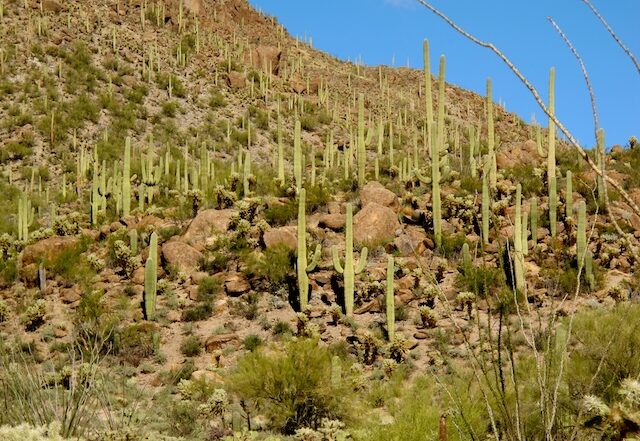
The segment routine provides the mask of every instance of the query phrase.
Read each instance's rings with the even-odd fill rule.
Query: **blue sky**
[[[433,0],[431,3],[479,38],[491,41],[504,51],[533,83],[546,100],[548,92],[548,73],[551,66],[556,67],[556,113],[583,145],[594,146],[593,121],[589,97],[578,63],[547,20],[547,16],[553,17],[581,54],[589,71],[597,99],[601,125],[605,129],[607,145],[626,144],[630,135],[640,136],[640,75],[630,60],[580,0]],[[480,48],[459,35],[428,10],[413,0],[249,0],[257,8],[279,20],[293,36],[311,36],[315,47],[342,59],[354,61],[360,57],[367,66],[381,64],[422,68],[422,39],[430,40],[432,72],[436,72],[439,54],[447,56],[447,82],[484,94],[486,78],[492,77],[495,100],[505,103],[508,110],[517,112],[525,121],[530,121],[533,114],[545,126],[547,121],[527,91],[500,60],[487,49]],[[637,30],[640,22],[640,0],[591,0],[636,56],[640,58],[640,35]]]

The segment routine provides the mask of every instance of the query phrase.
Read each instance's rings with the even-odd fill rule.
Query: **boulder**
[[[175,267],[179,271],[190,274],[197,271],[199,263],[203,256],[198,250],[183,242],[176,240],[172,240],[162,245],[162,254],[166,264]]]
[[[390,208],[380,205],[375,202],[370,202],[353,217],[353,224],[354,238],[357,242],[362,243],[379,244],[391,241],[395,238],[395,233],[400,227],[396,213]]]
[[[360,190],[360,198],[362,207],[366,207],[369,203],[374,202],[385,207],[389,207],[395,209],[399,208],[399,200],[396,194],[384,187],[383,185],[376,181],[370,181]]]
[[[292,250],[296,250],[297,246],[297,227],[289,226],[284,226],[286,227],[273,228],[265,232],[263,238],[266,248],[270,249],[278,246],[279,245],[283,245]]]
[[[227,78],[228,86],[232,88],[233,89],[240,89],[245,87],[246,85],[246,78],[243,74],[238,72],[233,71],[228,74]]]
[[[282,57],[282,50],[274,46],[266,46],[262,45],[255,48],[249,52],[246,52],[245,59],[250,65],[256,69],[259,69],[265,72],[270,72],[274,75],[279,75],[280,65]]]
[[[234,297],[240,296],[244,293],[248,292],[251,288],[249,282],[245,276],[241,273],[230,273],[227,277],[225,281],[225,288],[227,295]]]
[[[509,168],[519,164],[535,165],[541,163],[543,159],[538,154],[536,141],[528,140],[521,143],[513,143],[499,149],[496,153],[496,163],[499,169]]]
[[[37,264],[41,262],[51,262],[55,260],[64,252],[75,247],[78,243],[78,239],[76,237],[68,236],[53,236],[48,238],[27,246],[21,254],[19,259],[21,266],[27,266],[33,264]]]
[[[234,333],[229,333],[227,334],[221,334],[209,336],[205,341],[204,345],[206,352],[210,353],[220,349],[228,343],[233,342],[238,340],[238,335]]]
[[[199,212],[189,225],[186,232],[182,237],[182,241],[192,246],[196,249],[200,251],[204,249],[206,239],[216,236],[220,233],[226,233],[230,219],[237,211],[230,209],[219,210],[213,209],[207,209]]]
[[[319,219],[318,226],[322,228],[328,228],[335,231],[343,229],[346,223],[346,216],[343,214],[336,213],[338,214],[327,214],[321,215]]]

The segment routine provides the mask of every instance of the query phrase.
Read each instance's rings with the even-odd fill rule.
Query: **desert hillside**
[[[303,440],[624,440],[640,435],[640,274],[638,256],[640,233],[640,146],[633,136],[628,145],[587,151],[592,167],[551,127],[532,126],[492,101],[490,82],[484,97],[446,83],[444,56],[438,72],[349,64],[291,37],[275,19],[257,12],[244,0],[0,0],[0,427],[0,440]],[[606,184],[594,167],[620,186]]]

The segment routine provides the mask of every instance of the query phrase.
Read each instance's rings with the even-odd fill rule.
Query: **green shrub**
[[[467,271],[460,271],[457,275],[455,285],[459,290],[471,292],[481,298],[485,298],[497,292],[505,286],[504,272],[499,268],[484,266],[473,266]]]
[[[317,427],[323,418],[343,420],[349,418],[354,405],[351,395],[351,388],[347,381],[331,381],[332,364],[330,351],[313,340],[301,339],[290,343],[281,351],[268,354],[262,351],[253,352],[240,359],[236,368],[228,380],[229,387],[239,398],[248,402],[260,403],[267,420],[274,429],[290,434],[303,427]]]
[[[263,340],[258,335],[254,334],[249,334],[243,341],[243,345],[245,349],[251,352],[253,352],[258,348],[263,345]]]
[[[218,278],[214,277],[205,277],[199,282],[198,286],[197,297],[198,301],[211,301],[215,295],[219,292],[222,287],[222,283]]]
[[[209,102],[209,106],[214,109],[224,107],[228,104],[227,103],[224,97],[220,92],[212,90],[210,95]]]
[[[622,380],[630,377],[637,378],[640,368],[640,305],[630,304],[620,304],[610,311],[602,310],[581,312],[575,316],[573,325],[574,343],[569,360],[567,381],[574,399],[579,399],[588,394],[595,395],[609,402],[617,400],[616,394]]]
[[[208,303],[201,303],[189,307],[183,310],[182,315],[182,320],[188,322],[199,321],[204,320],[210,317],[213,311],[212,306]]]
[[[282,226],[286,225],[295,219],[297,219],[298,205],[296,201],[290,200],[283,204],[273,204],[264,211],[265,220],[272,226]]]
[[[247,267],[246,272],[251,276],[263,277],[273,284],[278,284],[282,283],[293,268],[293,264],[294,254],[292,250],[283,243],[274,247],[266,249],[263,254],[249,254],[247,260]]]
[[[199,337],[195,335],[191,335],[183,340],[180,347],[180,350],[182,354],[188,357],[194,357],[199,355],[202,351],[202,343]]]
[[[129,325],[125,327],[118,333],[117,338],[118,344],[116,349],[123,360],[132,365],[137,366],[145,359],[154,354],[154,340],[153,335],[157,330],[157,326],[153,323],[147,322]]]

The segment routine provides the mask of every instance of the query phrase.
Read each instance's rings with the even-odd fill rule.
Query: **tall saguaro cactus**
[[[552,237],[556,238],[557,226],[557,213],[556,170],[555,143],[556,139],[556,126],[551,115],[549,118],[549,128],[547,160],[547,171],[549,198],[549,212],[550,230]],[[548,108],[550,115],[555,114],[555,69],[551,67],[549,81],[549,103]]]
[[[358,186],[363,187],[365,183],[366,150],[365,141],[364,112],[364,94],[360,93],[358,97],[358,130],[357,149],[358,171]]]
[[[351,203],[348,203],[346,216],[345,253],[344,267],[340,262],[338,255],[336,246],[332,246],[332,255],[334,267],[338,273],[343,274],[344,280],[345,311],[347,315],[353,315],[354,297],[355,275],[363,271],[367,263],[368,250],[366,246],[362,249],[360,259],[357,264],[354,264],[353,249],[353,224],[352,220],[353,214],[353,208]]]
[[[490,166],[489,171],[489,183],[491,188],[495,188],[497,179],[497,170],[495,152],[495,140],[494,119],[493,110],[492,87],[492,82],[490,78],[486,82],[487,98],[487,116],[488,138],[488,158]]]
[[[576,256],[579,270],[582,269],[583,263],[585,258],[586,246],[586,204],[584,201],[580,201],[578,205],[578,218],[577,231],[576,252]]]
[[[445,92],[445,56],[440,57],[438,86],[439,90],[437,130],[437,140],[432,146],[432,201],[433,219],[434,237],[437,248],[440,248],[442,240],[441,235],[442,222],[440,188],[440,154],[443,149],[445,137],[444,116]]]
[[[522,198],[521,184],[517,184],[516,191],[515,223],[514,240],[514,263],[515,281],[516,289],[521,292],[524,292],[525,285],[524,272],[524,256],[522,240],[523,239],[522,228],[522,212],[521,208]]]
[[[130,214],[131,204],[131,193],[130,170],[131,148],[131,140],[128,136],[125,141],[124,162],[122,180],[122,202],[123,216],[127,216]]]
[[[300,309],[304,310],[308,304],[309,292],[309,279],[307,273],[314,270],[320,260],[321,248],[320,244],[317,245],[311,262],[307,263],[306,225],[306,190],[302,188],[299,194],[298,219],[297,230],[297,269]]]
[[[395,336],[395,319],[394,284],[394,260],[393,256],[388,256],[387,268],[386,293],[386,308],[387,330],[389,341],[393,341]]]
[[[144,309],[146,320],[155,320],[155,313],[157,289],[157,270],[158,266],[157,249],[157,235],[154,231],[151,236],[149,250],[149,257],[148,257],[145,265],[144,280]]]
[[[424,74],[425,86],[425,96],[426,118],[426,139],[427,137],[426,145],[430,147],[432,144],[433,105],[431,76],[430,67],[429,44],[426,38],[423,43]]]
[[[485,159],[483,170],[482,181],[482,205],[481,209],[482,213],[482,231],[483,241],[486,245],[489,243],[489,227],[490,205],[489,182],[489,176],[490,164],[487,157]]]
[[[573,190],[572,177],[572,173],[570,170],[566,172],[566,183],[565,206],[565,217],[570,219],[573,215]]]
[[[301,138],[301,123],[297,118],[295,122],[294,133],[294,176],[296,191],[299,192],[302,187],[302,161]]]

